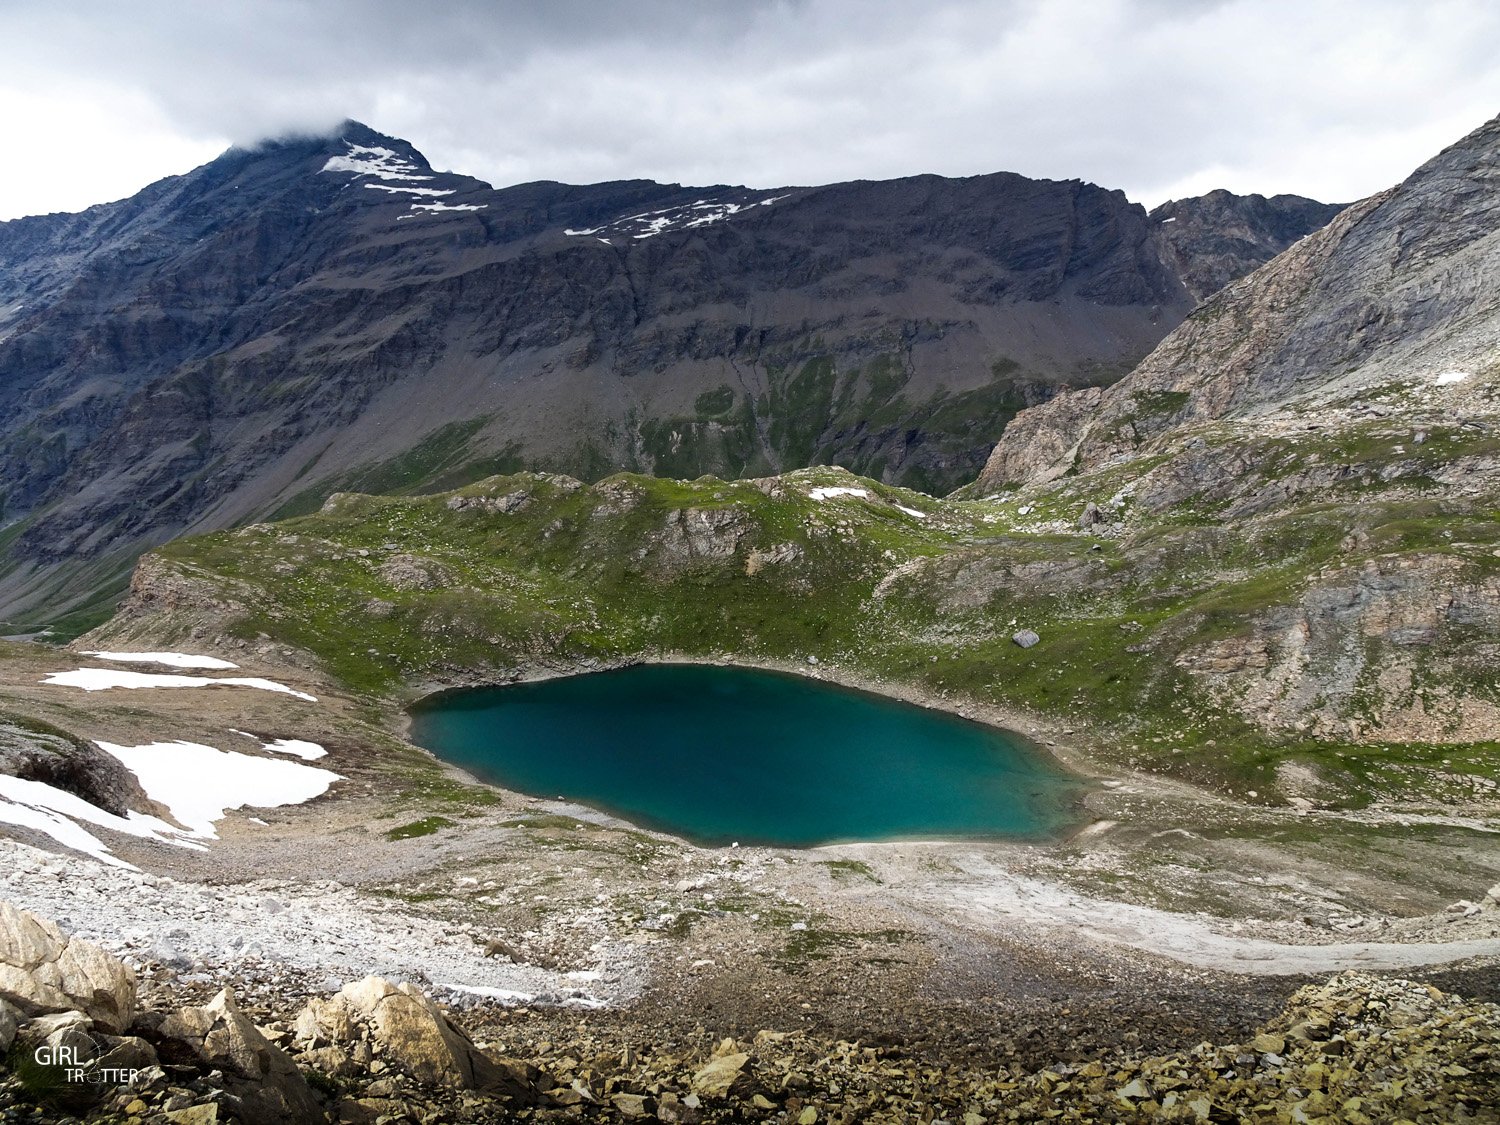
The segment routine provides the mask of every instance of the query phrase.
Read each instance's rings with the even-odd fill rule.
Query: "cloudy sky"
[[[805,184],[930,172],[959,175],[1008,170],[1039,177],[1090,179],[1150,204],[1219,187],[1348,201],[1384,187],[1500,110],[1500,5],[1490,0],[514,0],[0,0],[0,138],[7,164],[0,182],[0,218],[79,207],[129,194],[156,178],[190,169],[229,145],[289,131],[325,128],[348,116],[411,141],[436,165],[504,184],[544,178],[580,182],[639,176],[687,183]]]

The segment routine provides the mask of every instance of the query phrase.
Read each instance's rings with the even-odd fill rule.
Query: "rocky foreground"
[[[583,1017],[553,1024],[555,1041],[506,1035],[507,1010],[495,1003],[464,1013],[472,1031],[412,985],[368,977],[322,995],[242,1005],[228,986],[205,1002],[179,1006],[164,992],[142,1001],[143,988],[131,968],[91,942],[64,934],[51,922],[0,901],[0,1121],[107,1121],[198,1125],[237,1120],[251,1125],[499,1121],[818,1122],[1183,1121],[1500,1122],[1500,1006],[1461,999],[1424,984],[1350,972],[1304,988],[1250,1040],[1147,1057],[1121,1049],[1083,1063],[1028,1070],[1005,1058],[938,1068],[917,1062],[899,1046],[873,1046],[769,1029],[704,1051],[639,1027],[627,1043],[617,1021],[607,1030]]]

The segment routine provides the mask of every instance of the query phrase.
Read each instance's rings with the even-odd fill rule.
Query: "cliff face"
[[[1194,303],[1181,275],[1196,248],[1163,241],[1163,227],[1118,193],[1079,182],[1039,182],[1008,174],[763,190],[625,182],[579,187],[543,182],[500,190],[432,167],[410,145],[351,123],[333,137],[290,140],[238,151],[112,205],[0,224],[0,474],[11,535],[0,590],[0,617],[95,586],[143,547],[186,531],[315,507],[332,489],[407,490],[462,482],[498,470],[540,466],[592,477],[623,468],[688,478],[708,471],[730,477],[834,460],[883,479],[941,492],[972,478],[1007,419],[1066,385],[1104,384],[1130,369]],[[1288,214],[1286,237],[1316,217]],[[1274,239],[1244,258],[1245,268],[1274,250]]]
[[[1152,210],[1149,216],[1157,225],[1165,254],[1191,295],[1199,302],[1248,273],[1305,236],[1327,225],[1345,206],[1341,204],[1325,204],[1299,196],[1279,195],[1269,198],[1256,194],[1242,197],[1221,189],[1200,197],[1170,201]]]
[[[1486,673],[1500,636],[1500,527],[1494,519],[1500,479],[1500,118],[1435,157],[1398,186],[1343,210],[1328,226],[1207,300],[1126,378],[1111,387],[1064,394],[1019,415],[1003,434],[975,488],[1031,509],[1054,507],[1060,495],[1093,507],[1084,522],[1134,553],[1171,552],[1197,539],[1201,556],[1153,579],[1153,597],[1166,598],[1210,572],[1220,591],[1151,642],[1209,698],[1280,740],[1491,743],[1500,729],[1500,709]]]
[[[1047,479],[1155,449],[1183,426],[1218,419],[1246,420],[1291,411],[1314,416],[1333,407],[1385,398],[1389,409],[1442,407],[1476,410],[1500,358],[1500,127],[1498,117],[1421,167],[1399,186],[1343,210],[1323,229],[1304,239],[1256,272],[1209,297],[1128,376],[1094,400],[1064,396],[1020,417],[1001,439],[979,479],[982,488]]]

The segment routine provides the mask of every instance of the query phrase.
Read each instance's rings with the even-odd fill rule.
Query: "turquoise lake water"
[[[1082,820],[1077,806],[1084,786],[1020,737],[943,713],[797,676],[742,668],[695,665],[644,665],[539,682],[445,693],[421,704],[412,712],[412,737],[443,759],[493,784],[541,797],[562,797],[705,844],[743,843],[801,847],[836,842],[923,838],[1050,836]]]

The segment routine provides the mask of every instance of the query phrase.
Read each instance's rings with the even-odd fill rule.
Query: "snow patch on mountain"
[[[108,669],[78,669],[51,673],[41,682],[45,684],[77,687],[89,692],[113,689],[195,688],[211,686],[241,686],[287,694],[311,702],[317,702],[316,697],[263,678],[253,677],[223,677],[219,678],[138,672]]]
[[[170,652],[120,652],[86,651],[84,655],[115,662],[150,663],[179,668],[214,670],[232,670],[239,666],[223,659],[208,656]]]
[[[690,204],[631,214],[591,228],[565,228],[563,233],[570,237],[614,235],[639,241],[670,231],[695,229],[726,221],[755,207],[769,206],[789,196],[785,194],[754,199],[747,193],[745,197],[734,199],[720,198],[696,200]],[[607,238],[599,237],[599,241],[611,244]]]
[[[169,809],[173,818],[198,839],[217,839],[215,824],[228,810],[246,807],[274,807],[303,803],[323,794],[341,776],[331,771],[281,759],[266,758],[182,741],[126,746],[100,741],[95,744],[133,771],[148,797]]]
[[[430,214],[445,212],[472,212],[488,208],[488,204],[449,204],[438,202],[431,203],[412,203],[408,210],[408,214],[399,215],[397,221],[418,217],[423,213]]]
[[[861,488],[824,486],[811,489],[808,494],[809,498],[818,501],[846,496],[861,498],[868,498],[870,494],[867,490]]]
[[[115,855],[92,829],[106,829],[120,834],[201,851],[207,846],[199,841],[218,839],[215,825],[231,808],[274,807],[303,803],[323,794],[341,774],[280,759],[249,755],[181,741],[126,746],[100,741],[95,744],[134,772],[148,798],[167,808],[177,824],[130,809],[122,817],[47,783],[0,774],[0,823],[39,832],[61,845],[112,866],[136,869]],[[312,760],[327,754],[323,747],[302,740],[280,739],[262,743],[266,750]]]
[[[454,194],[456,189],[440,189],[393,186],[385,184],[364,184],[365,188],[372,190],[426,197],[440,197]]]
[[[433,175],[421,174],[419,166],[388,148],[377,146],[363,146],[347,142],[349,152],[343,155],[331,157],[320,170],[321,173],[341,172],[359,176],[371,176],[381,180],[404,181],[422,181],[434,179]]]

